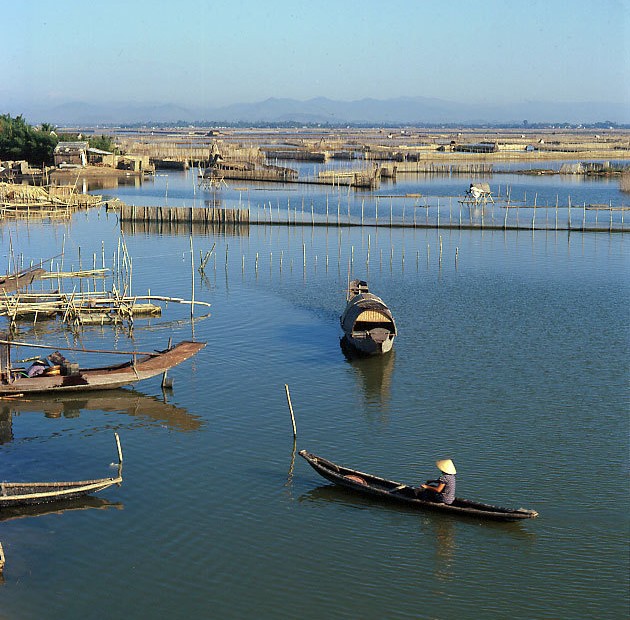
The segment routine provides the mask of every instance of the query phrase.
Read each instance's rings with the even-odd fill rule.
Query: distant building
[[[87,152],[88,148],[88,141],[77,141],[75,142],[59,142],[54,150],[54,163],[56,167],[85,167],[88,162]]]
[[[91,165],[97,165],[113,167],[115,166],[116,160],[115,155],[111,152],[99,149],[93,148],[87,148],[88,163]]]
[[[453,146],[452,150],[456,152],[488,153],[498,152],[499,148],[496,142],[480,142],[482,143],[470,144],[458,144]]]
[[[0,179],[8,179],[19,178],[29,173],[30,171],[30,167],[28,162],[24,160],[18,161],[0,161]]]
[[[150,163],[148,155],[126,155],[118,158],[117,168],[120,170],[127,170],[131,172],[151,172],[155,169]]]

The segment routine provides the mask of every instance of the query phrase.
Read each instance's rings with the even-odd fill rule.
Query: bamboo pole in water
[[[190,238],[190,243],[191,265],[191,318],[194,314],[195,296],[195,273],[194,260],[193,237],[191,233]]]
[[[291,417],[293,432],[293,436],[295,439],[297,435],[295,419],[291,400],[289,388],[288,384],[285,384],[285,390],[288,404]]]

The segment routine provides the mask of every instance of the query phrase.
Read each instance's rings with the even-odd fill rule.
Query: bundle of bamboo
[[[79,193],[74,185],[60,186],[38,187],[19,184],[0,182],[0,215],[22,210],[57,209],[74,209],[98,206],[103,203],[102,196]]]
[[[162,307],[151,301],[158,301],[185,304],[193,303],[180,298],[153,295],[139,296],[120,296],[115,289],[112,293],[94,291],[85,293],[75,292],[71,294],[59,293],[36,293],[8,296],[0,300],[0,316],[7,316],[12,326],[18,321],[28,320],[33,322],[58,317],[65,323],[76,326],[91,324],[121,324],[125,322],[133,323],[133,319],[161,316]],[[195,301],[196,305],[210,307],[209,302]]]

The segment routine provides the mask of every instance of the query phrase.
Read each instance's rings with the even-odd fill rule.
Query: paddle
[[[404,489],[409,488],[409,486],[405,484],[401,484],[396,487],[390,490],[391,493],[397,492]]]

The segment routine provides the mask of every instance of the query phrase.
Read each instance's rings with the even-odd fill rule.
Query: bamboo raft
[[[155,301],[168,302],[190,305],[194,302],[179,298],[155,295],[137,296],[127,296],[94,291],[83,293],[29,293],[0,297],[0,316],[6,316],[13,325],[16,321],[27,320],[35,322],[41,320],[59,318],[65,323],[79,325],[98,324],[96,325],[118,324],[138,318],[159,317],[163,311],[161,306],[151,302]],[[194,305],[210,307],[210,303],[195,300]]]
[[[76,209],[98,206],[103,203],[102,196],[79,193],[74,185],[40,187],[11,183],[0,182],[0,218],[11,215],[20,216],[41,212],[52,214],[59,212],[67,214]]]

